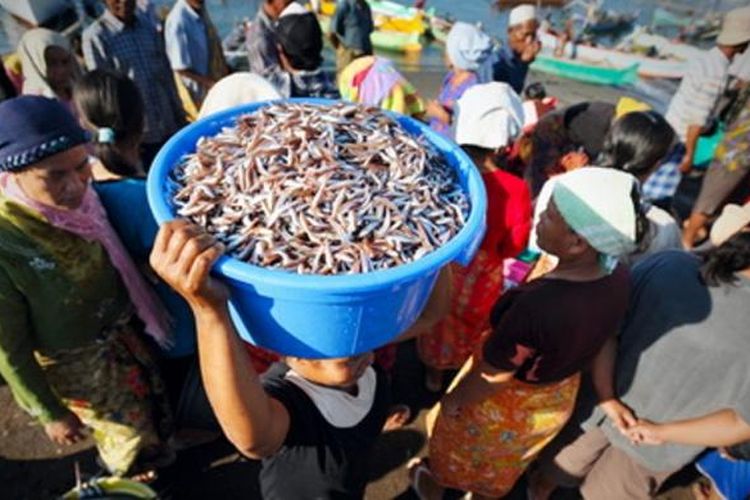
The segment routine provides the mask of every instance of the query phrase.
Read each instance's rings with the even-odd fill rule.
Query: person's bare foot
[[[436,482],[431,473],[427,459],[415,457],[408,462],[407,467],[408,475],[412,489],[420,500],[441,500],[445,489]]]
[[[389,410],[388,416],[383,428],[383,432],[387,432],[399,429],[407,424],[411,417],[411,409],[405,404],[393,405]]]

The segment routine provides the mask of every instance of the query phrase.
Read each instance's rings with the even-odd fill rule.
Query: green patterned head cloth
[[[559,212],[573,231],[583,238],[600,253],[612,257],[618,257],[636,250],[636,209],[632,197],[632,192],[637,181],[632,175],[617,170],[594,167],[585,167],[557,176],[552,197]]]

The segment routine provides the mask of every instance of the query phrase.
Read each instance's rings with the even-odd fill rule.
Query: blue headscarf
[[[88,141],[88,135],[81,127],[75,118],[59,101],[41,96],[23,95],[0,103],[0,171],[17,172],[52,155],[63,152]]]
[[[493,51],[493,44],[491,38],[475,26],[464,22],[456,22],[451,29],[446,40],[446,50],[453,65],[458,69],[476,72],[480,78],[480,83],[487,81],[488,72],[486,70]]]

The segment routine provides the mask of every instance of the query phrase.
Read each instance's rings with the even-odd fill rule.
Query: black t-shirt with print
[[[263,460],[260,476],[260,484],[264,500],[317,499],[358,499],[363,497],[368,478],[369,466],[369,454],[384,425],[391,402],[389,385],[383,372],[376,367],[376,389],[373,404],[368,414],[356,425],[350,428],[336,428],[326,420],[306,393],[293,383],[283,378],[286,370],[275,365],[263,376],[263,385],[269,395],[283,404],[290,415],[289,431],[282,447],[274,456]]]

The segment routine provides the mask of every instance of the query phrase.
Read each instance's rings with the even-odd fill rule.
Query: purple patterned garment
[[[455,73],[451,70],[446,76],[443,81],[438,98],[439,103],[452,114],[455,103],[463,94],[467,90],[472,86],[478,83],[478,76],[474,73],[457,86],[454,86],[452,82]],[[430,128],[447,136],[450,136],[451,124],[442,122],[435,118],[430,119]]]

